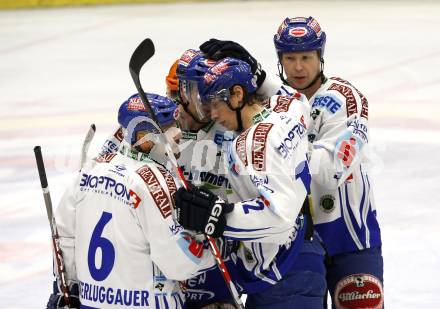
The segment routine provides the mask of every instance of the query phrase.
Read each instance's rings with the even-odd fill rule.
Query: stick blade
[[[84,140],[81,151],[80,168],[79,167],[80,171],[83,167],[87,158],[87,153],[92,140],[94,136],[96,131],[96,127],[95,124],[91,124]]]
[[[144,64],[153,56],[155,52],[155,48],[153,42],[150,38],[147,38],[139,44],[139,45],[135,50],[132,55],[129,64],[130,73],[134,79],[134,73],[138,78],[141,69]]]

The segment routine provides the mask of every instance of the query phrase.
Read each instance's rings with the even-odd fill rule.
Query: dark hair
[[[233,88],[235,86],[239,86],[242,88],[243,92],[243,101],[244,105],[248,105],[250,106],[256,104],[264,106],[264,101],[268,99],[269,98],[265,95],[259,94],[256,92],[249,94],[246,88],[241,85],[237,84],[236,84],[229,89],[231,95],[235,94],[234,93]]]

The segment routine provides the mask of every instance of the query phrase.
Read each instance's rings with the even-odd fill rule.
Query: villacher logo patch
[[[383,299],[384,301],[382,284],[380,280],[374,276],[367,274],[354,274],[341,279],[338,283],[335,290],[335,297],[336,307],[342,309],[381,309],[383,306]]]

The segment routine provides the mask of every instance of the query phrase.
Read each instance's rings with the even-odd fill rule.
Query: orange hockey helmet
[[[167,76],[166,75],[166,79],[167,91],[171,92],[176,91],[177,93],[178,89],[178,81],[176,73],[176,71],[178,63],[179,60],[176,60],[171,67]]]

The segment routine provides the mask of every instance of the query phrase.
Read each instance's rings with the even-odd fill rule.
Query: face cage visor
[[[196,116],[200,122],[205,122],[210,121],[210,110],[209,105],[203,104],[199,94],[198,87],[198,82],[191,80],[179,80],[179,89],[180,97],[184,103],[188,104],[192,104],[195,108],[196,112]]]

